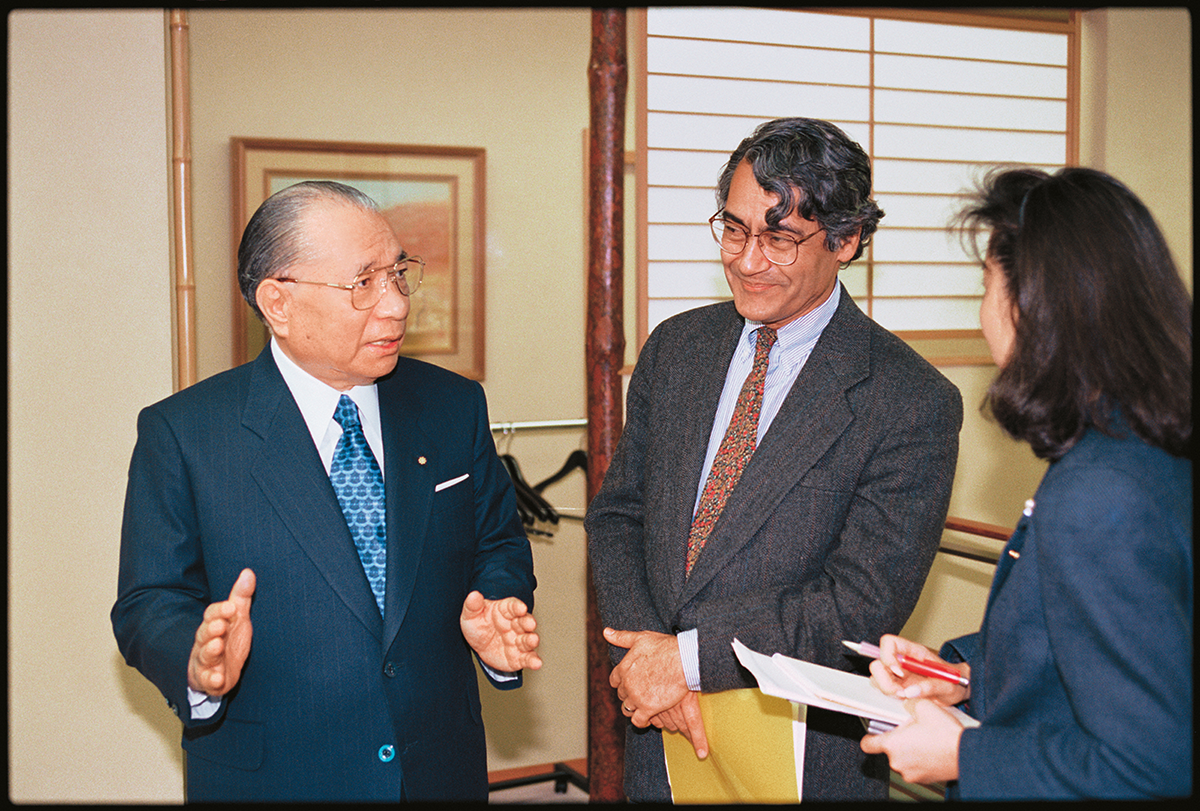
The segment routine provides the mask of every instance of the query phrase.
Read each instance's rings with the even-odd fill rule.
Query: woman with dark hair
[[[893,769],[915,782],[948,781],[948,797],[967,799],[1186,797],[1191,792],[1193,585],[1192,540],[1191,301],[1150,212],[1127,187],[1102,172],[1070,167],[1053,174],[1024,169],[992,172],[959,220],[964,235],[990,231],[984,263],[983,333],[999,370],[984,403],[1004,429],[1051,463],[1000,557],[980,632],[945,643],[939,656],[909,640],[886,635],[870,671],[882,690],[909,700],[913,719],[890,732],[863,738],[864,751],[887,753]],[[901,668],[897,655],[948,662],[970,686],[915,675]],[[939,705],[959,704],[982,723],[966,730]]]

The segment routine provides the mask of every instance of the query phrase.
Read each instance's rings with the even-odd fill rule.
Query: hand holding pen
[[[878,647],[865,643],[844,643],[862,655],[875,658],[870,667],[873,680],[882,692],[902,698],[929,698],[947,705],[960,703],[970,696],[969,676],[971,671],[968,664],[951,664],[939,658],[923,645],[892,635],[883,635]]]

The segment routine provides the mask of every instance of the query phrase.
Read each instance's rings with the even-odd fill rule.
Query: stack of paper
[[[854,715],[862,717],[872,733],[886,731],[910,718],[902,700],[882,693],[869,678],[777,654],[769,656],[751,650],[735,638],[732,644],[739,661],[756,677],[761,692],[797,703]],[[955,708],[947,708],[966,727],[978,726],[978,721]]]

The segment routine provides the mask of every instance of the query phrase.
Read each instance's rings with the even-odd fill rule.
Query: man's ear
[[[288,325],[291,301],[289,291],[284,290],[285,284],[275,279],[268,278],[260,283],[255,294],[257,306],[263,315],[272,334],[286,339],[288,332]]]
[[[845,239],[836,252],[837,259],[840,265],[845,266],[852,260],[858,248],[861,231]]]

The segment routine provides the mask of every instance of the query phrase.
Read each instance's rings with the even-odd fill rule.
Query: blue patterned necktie
[[[342,394],[333,417],[344,430],[335,450],[330,471],[331,482],[354,541],[368,580],[382,615],[384,609],[384,601],[386,582],[386,517],[384,484],[379,466],[371,451],[362,428],[357,407],[351,398]]]

